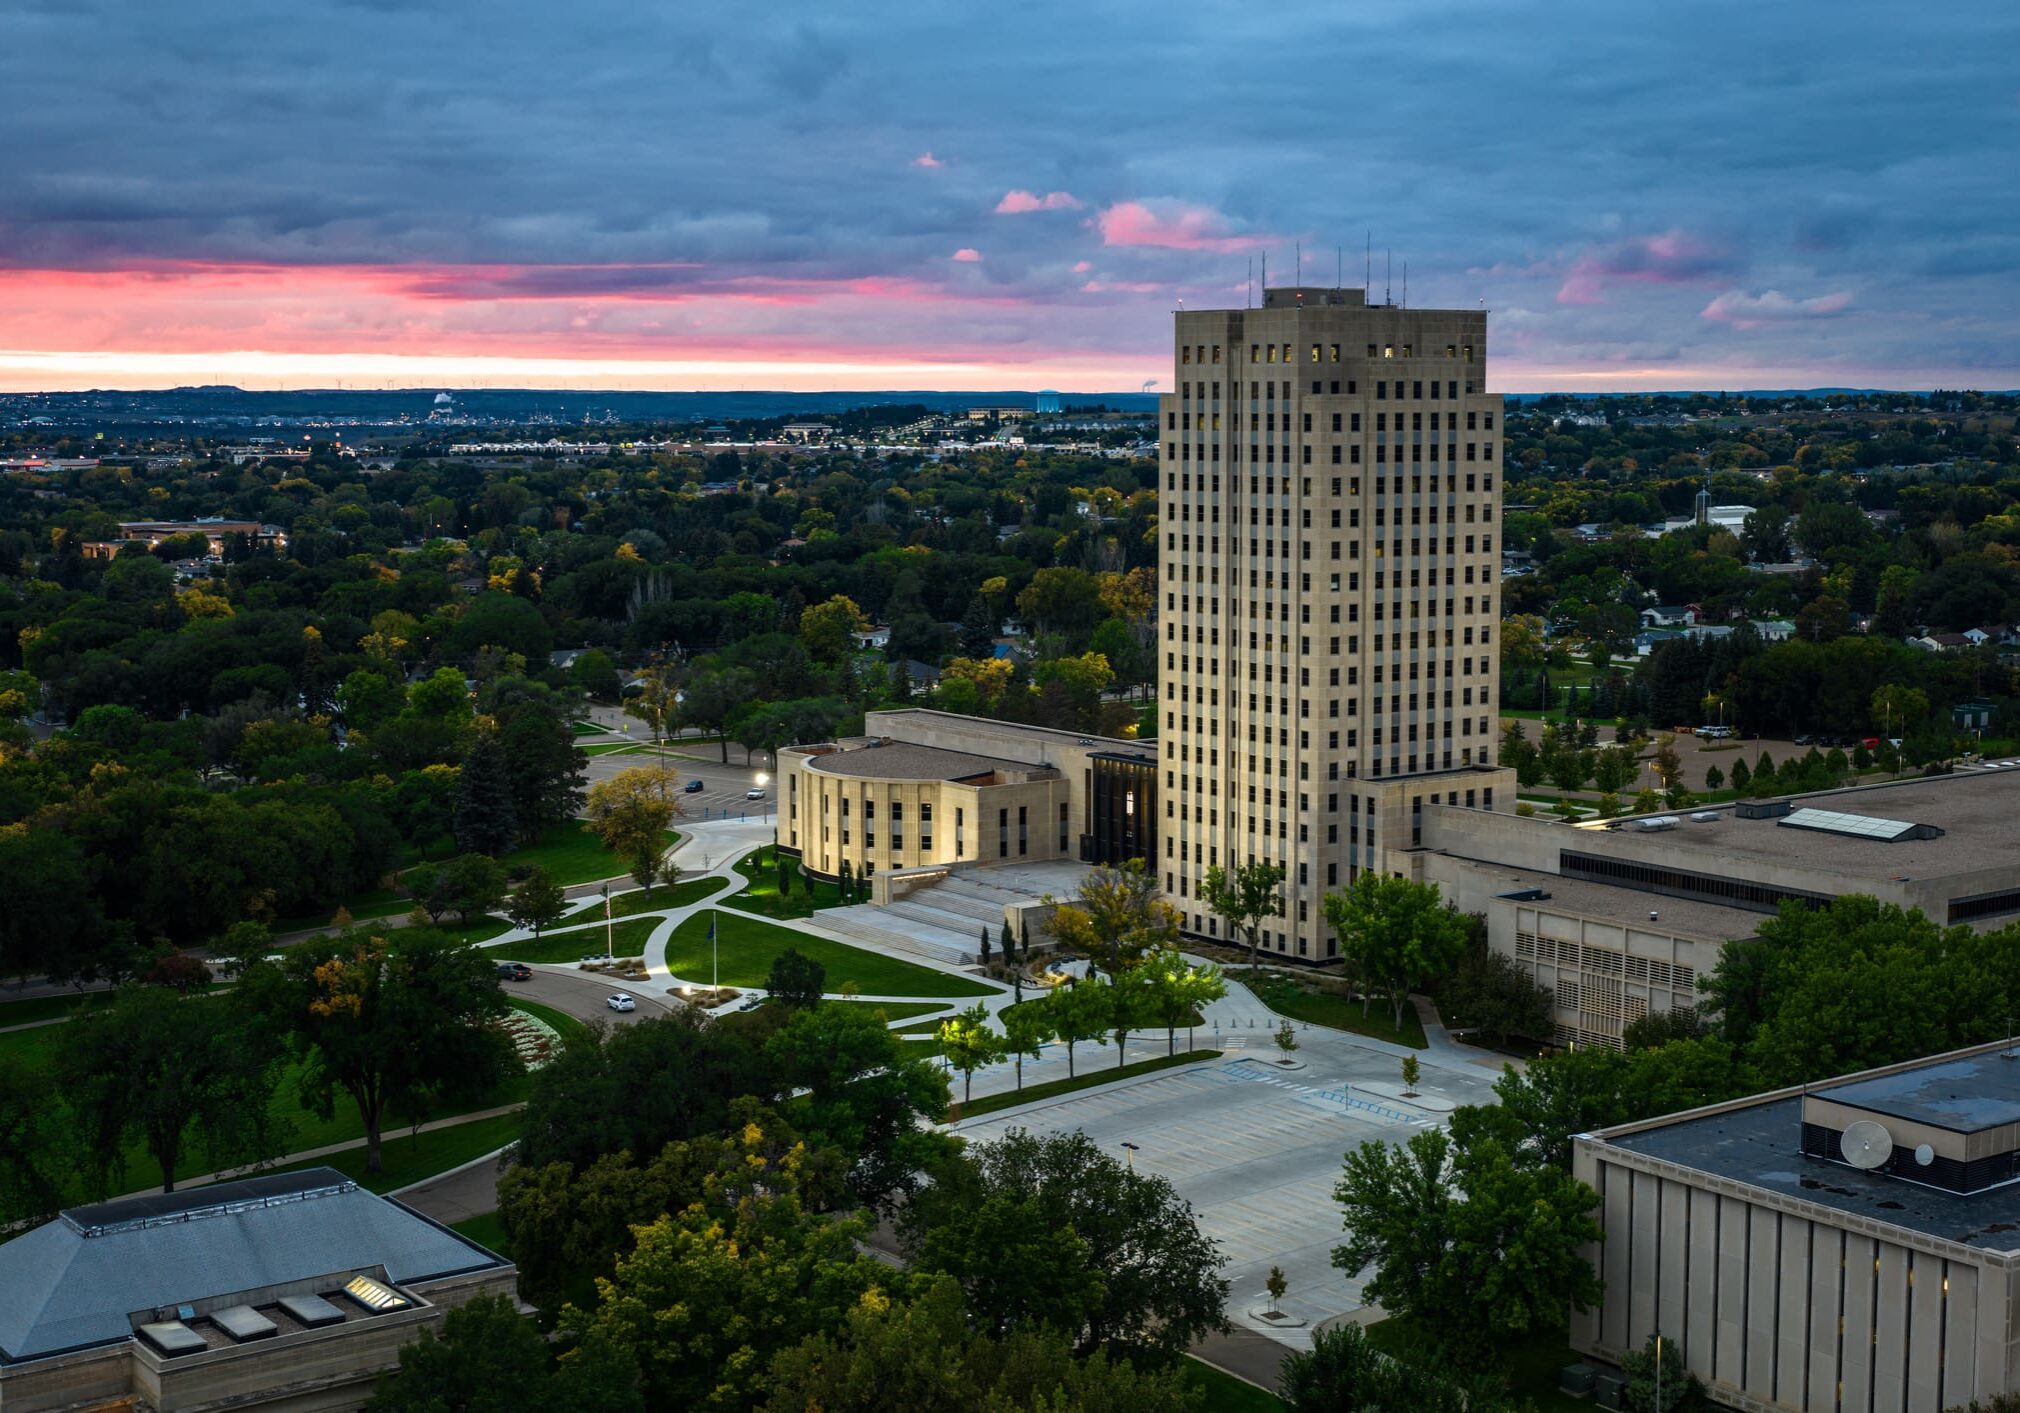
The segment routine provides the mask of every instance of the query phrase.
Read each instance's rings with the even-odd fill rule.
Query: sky
[[[643,0],[13,0],[0,10],[0,389],[190,385],[1123,390],[1170,386],[1170,310],[1243,304],[1252,265],[1311,284],[1362,284],[1364,242],[1412,305],[1489,309],[1489,385],[1503,391],[1851,386],[2020,388],[2020,6],[2008,0],[1619,4],[1617,0],[1329,0],[1325,3],[894,3],[719,5]]]

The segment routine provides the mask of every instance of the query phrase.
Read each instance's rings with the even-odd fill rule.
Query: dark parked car
[[[533,973],[528,965],[515,962],[497,964],[496,975],[502,981],[526,981],[532,979]]]
[[[699,779],[692,779],[684,787],[684,793],[697,793],[702,791],[705,787],[704,782]]]

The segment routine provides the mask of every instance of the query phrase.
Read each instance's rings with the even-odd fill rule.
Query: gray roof
[[[1997,1053],[1983,1053],[1810,1091],[1818,1098],[1959,1133],[1975,1133],[2020,1122],[2020,1062]]]
[[[508,1265],[492,1253],[397,1203],[360,1188],[334,1168],[317,1168],[75,1208],[0,1247],[0,1362],[16,1362],[130,1337],[128,1313],[381,1265],[391,1280],[401,1284]]]
[[[2020,1249],[2020,1185],[2009,1184],[1974,1193],[1955,1193],[1801,1154],[1802,1098],[1793,1094],[1733,1108],[1685,1116],[1633,1132],[1616,1132],[1594,1138],[1595,1143],[1640,1153],[1777,1194],[1964,1245],[1994,1251]]]
[[[1003,759],[906,743],[894,742],[820,754],[808,762],[814,771],[837,776],[909,780],[962,780],[999,771],[1029,771],[1033,766]]]

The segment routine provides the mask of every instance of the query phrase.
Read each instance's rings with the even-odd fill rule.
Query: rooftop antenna
[[[1266,251],[1261,254],[1261,287],[1265,295],[1266,301],[1267,283],[1267,256]]]
[[[1371,285],[1371,229],[1364,232],[1364,283],[1363,287],[1364,299],[1366,291]]]
[[[1247,260],[1247,272],[1245,286],[1245,307],[1252,309],[1254,292],[1254,258],[1252,254]]]
[[[1295,265],[1294,270],[1294,287],[1301,286],[1302,282],[1301,273],[1301,240],[1294,242]]]
[[[1403,287],[1403,298],[1402,303],[1404,308],[1407,308],[1408,263],[1406,259],[1404,266]]]
[[[1336,292],[1343,287],[1343,247],[1336,244]]]
[[[1385,294],[1384,303],[1385,307],[1393,307],[1393,259],[1392,250],[1385,249]]]

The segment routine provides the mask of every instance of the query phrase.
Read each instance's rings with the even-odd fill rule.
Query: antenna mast
[[[1254,258],[1252,254],[1247,260],[1247,272],[1245,286],[1245,307],[1253,309],[1254,283]]]
[[[1294,254],[1295,258],[1294,273],[1294,287],[1302,285],[1301,269],[1301,240],[1294,242]]]
[[[1403,307],[1407,308],[1408,263],[1406,259],[1404,266],[1403,287]]]
[[[1392,250],[1385,249],[1385,292],[1384,305],[1393,307],[1393,257]]]
[[[1367,289],[1371,286],[1371,229],[1364,232],[1364,302]]]

